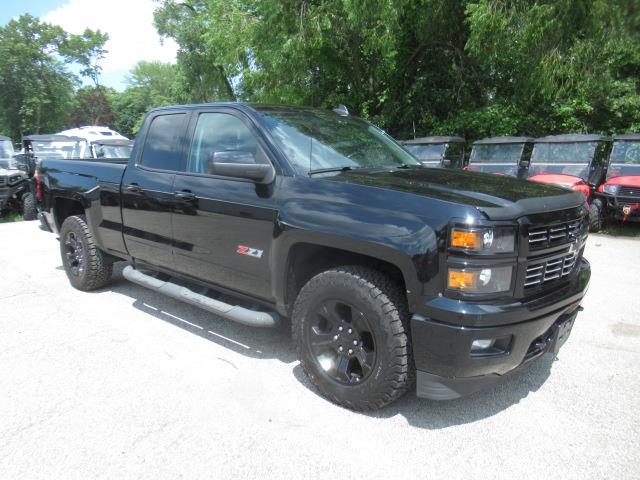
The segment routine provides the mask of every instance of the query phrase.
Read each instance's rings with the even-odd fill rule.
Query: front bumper
[[[608,195],[606,196],[603,195],[608,212],[612,217],[618,220],[633,221],[640,221],[640,198],[634,197],[616,197]]]
[[[535,302],[511,304],[508,309],[484,306],[485,314],[469,308],[472,312],[469,318],[469,325],[454,323],[446,323],[437,319],[415,313],[410,321],[414,356],[417,372],[417,396],[439,400],[452,399],[472,393],[499,380],[503,376],[513,372],[549,352],[555,353],[569,334],[583,297],[587,289],[590,276],[590,267],[588,262],[582,258],[579,272],[567,286],[556,292],[541,306],[541,299]],[[498,339],[502,346],[491,352],[472,354],[472,341],[482,339]],[[457,319],[464,317],[459,304],[451,315]],[[513,320],[505,324],[505,316],[508,312]]]

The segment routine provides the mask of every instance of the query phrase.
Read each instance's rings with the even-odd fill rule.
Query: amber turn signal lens
[[[451,238],[451,247],[474,249],[480,249],[481,245],[481,232],[468,231],[464,230],[454,229],[453,228]]]
[[[450,269],[448,273],[448,288],[452,289],[463,290],[475,290],[477,286],[477,275],[473,272],[468,272],[457,270],[452,270]]]

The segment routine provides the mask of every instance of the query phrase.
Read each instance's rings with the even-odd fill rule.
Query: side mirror
[[[275,172],[271,164],[260,164],[256,163],[255,157],[251,152],[241,151],[213,151],[209,156],[207,164],[207,172],[212,175],[216,175],[248,179],[258,183],[269,183],[274,180]]]

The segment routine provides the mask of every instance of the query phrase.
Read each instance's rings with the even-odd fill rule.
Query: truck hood
[[[409,168],[388,170],[352,170],[325,177],[326,180],[339,181],[399,191],[475,207],[489,218],[494,220],[514,219],[523,215],[578,207],[585,202],[584,196],[559,187],[509,177],[483,173],[448,169]]]

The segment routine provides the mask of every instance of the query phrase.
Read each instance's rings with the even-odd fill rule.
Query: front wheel
[[[80,290],[87,291],[98,289],[107,284],[111,278],[113,265],[96,245],[83,215],[69,216],[63,223],[60,232],[60,250],[64,269],[72,286]]]
[[[22,198],[22,208],[23,220],[28,221],[37,219],[37,213],[36,202],[35,198],[32,193],[25,193]]]
[[[604,207],[602,201],[598,199],[593,200],[589,207],[589,231],[594,233],[598,232],[603,228],[604,224],[604,213],[603,211]]]
[[[378,409],[396,400],[411,387],[414,377],[408,329],[408,314],[402,290],[386,276],[374,270],[361,267],[341,267],[320,273],[311,279],[301,290],[294,304],[292,323],[294,340],[302,367],[309,378],[322,394],[334,402],[353,410],[362,411]]]

